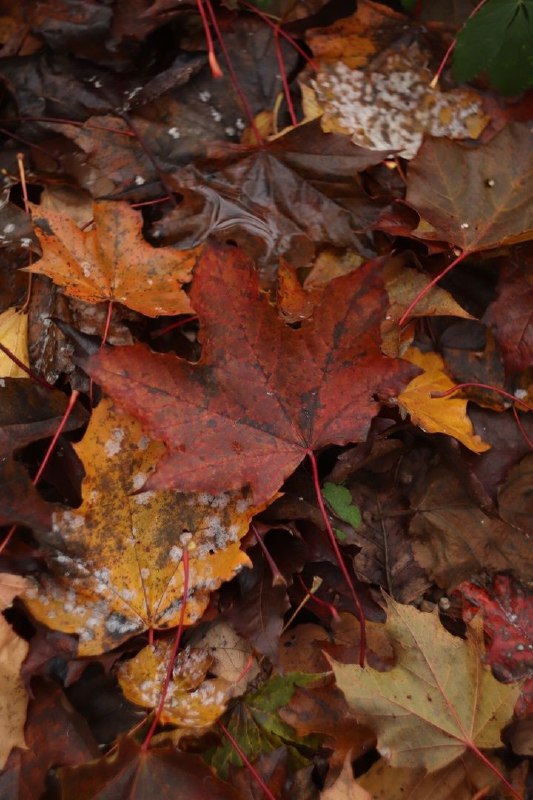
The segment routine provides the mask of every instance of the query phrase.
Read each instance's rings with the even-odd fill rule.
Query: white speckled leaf
[[[432,74],[426,65],[427,57],[416,44],[389,50],[376,66],[369,65],[366,69],[352,69],[341,61],[323,66],[311,82],[324,113],[321,122],[323,130],[349,134],[355,144],[374,150],[397,152],[406,159],[412,159],[420,148],[424,134],[455,139],[477,138],[488,122],[488,117],[484,114],[481,99],[473,90],[460,89],[444,92],[430,86]]]
[[[232,694],[232,683],[222,678],[205,679],[212,665],[213,659],[208,650],[187,647],[179,653],[176,659],[161,718],[162,723],[171,723],[187,728],[202,728],[213,723],[225,712],[227,703]],[[118,672],[118,679],[125,696],[132,702],[151,709],[156,708],[160,701],[160,695],[167,671],[173,642],[168,640],[162,640],[153,645],[147,646],[132,659],[122,664]]]
[[[122,413],[105,398],[94,412],[84,439],[75,447],[86,471],[83,487],[83,502],[80,508],[55,514],[53,531],[48,538],[51,574],[33,582],[22,598],[35,618],[52,628],[79,635],[79,655],[94,655],[113,648],[130,637],[150,628],[164,629],[175,626],[179,619],[184,587],[183,552],[186,547],[189,555],[189,586],[184,624],[192,624],[203,614],[211,592],[249,563],[249,559],[240,549],[240,539],[247,533],[251,516],[259,511],[242,491],[216,495],[202,494],[182,494],[172,491],[139,491],[164,450],[163,444],[148,439],[136,419]]]

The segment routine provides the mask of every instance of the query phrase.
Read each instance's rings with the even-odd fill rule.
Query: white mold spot
[[[122,442],[125,436],[124,430],[120,428],[115,428],[112,432],[110,438],[105,442],[104,448],[106,455],[110,458],[116,455],[120,452]]]
[[[147,477],[146,473],[138,473],[133,476],[133,488],[135,491],[139,489],[146,483]]]

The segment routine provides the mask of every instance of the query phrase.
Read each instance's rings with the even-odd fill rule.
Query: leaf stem
[[[468,746],[477,758],[489,769],[496,775],[501,782],[516,800],[523,800],[523,798],[514,788],[494,764],[484,754],[473,742],[470,742]]]
[[[440,280],[458,264],[470,255],[470,251],[466,249],[457,257],[428,284],[417,294],[404,312],[399,321],[399,328],[403,327],[415,306],[423,299]]]
[[[212,7],[210,0],[205,0],[206,6],[214,29],[227,65],[229,74],[234,87],[241,102],[255,137],[258,146],[262,147],[264,143],[263,137],[257,126],[253,112],[249,102],[241,87],[234,67],[229,54],[217,20],[216,15]]]
[[[51,390],[55,389],[53,385],[37,375],[27,366],[8,348],[0,342],[0,351],[4,353],[7,357],[23,371],[33,380],[40,385],[47,389]]]
[[[431,392],[431,398],[445,398],[464,388],[479,388],[489,390],[499,394],[510,400],[514,404],[521,406],[524,411],[533,411],[533,407],[516,397],[512,394],[500,388],[493,385],[477,382],[463,382],[455,385],[446,391],[440,392]]]
[[[319,68],[317,62],[312,59],[309,55],[298,43],[293,37],[282,28],[280,22],[275,22],[272,18],[250,3],[245,0],[240,0],[241,4],[255,14],[273,29],[278,31],[280,36],[284,38],[309,65],[314,71],[318,71]]]
[[[298,126],[298,121],[292,100],[286,69],[280,42],[280,29],[277,24],[274,28],[274,42],[277,60],[278,62],[283,89],[284,94],[292,126]]]
[[[280,585],[287,586],[287,582],[274,561],[255,525],[252,522],[251,528],[257,541],[270,568],[273,578],[273,586],[278,586]]]
[[[360,626],[360,636],[359,663],[362,668],[365,664],[366,646],[366,628],[364,612],[361,603],[354,586],[345,563],[325,507],[324,501],[321,490],[317,463],[315,455],[312,450],[308,450],[307,454],[311,463],[315,491],[318,503],[325,525],[331,545],[336,557],[343,576],[353,600],[358,615]]]
[[[432,89],[436,88],[446,64],[448,61],[451,54],[455,48],[457,42],[457,38],[468,21],[479,11],[486,1],[487,0],[481,0],[478,3],[469,15],[467,19],[451,42],[439,66],[435,75],[431,81],[430,86]]]
[[[222,731],[224,735],[228,740],[233,748],[257,783],[263,791],[266,797],[270,800],[277,800],[259,774],[247,757],[238,743],[221,721],[218,721],[218,726]]]
[[[169,687],[177,654],[179,649],[181,638],[183,632],[189,585],[189,560],[188,551],[186,548],[183,553],[183,560],[184,580],[182,602],[178,626],[173,646],[169,658],[167,670],[162,688],[159,704],[155,714],[151,725],[141,749],[144,752],[148,751],[152,739],[161,717],[168,692]]]
[[[204,30],[208,53],[208,60],[211,71],[213,77],[217,79],[222,77],[223,73],[215,54],[214,45],[207,17],[202,0],[196,0],[196,4],[198,9]]]
[[[64,428],[73,409],[79,395],[79,390],[74,390],[70,398],[66,409],[58,427],[50,443],[40,466],[32,482],[35,487],[40,480],[48,462],[56,446],[58,439]],[[17,528],[15,523],[9,530],[0,546],[0,554],[7,547]]]
[[[24,154],[20,152],[17,155],[17,161],[20,179],[25,213],[31,217],[31,215],[28,198],[26,176],[24,162]],[[31,271],[28,275],[28,281],[27,296],[21,311],[26,314],[30,304],[32,291],[33,279]],[[28,256],[29,267],[33,264],[33,253],[30,249]]]

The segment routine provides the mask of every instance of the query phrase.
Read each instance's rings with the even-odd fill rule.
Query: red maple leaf
[[[471,583],[466,582],[457,587],[466,602],[463,614],[465,621],[472,619],[479,609],[483,609],[484,628],[485,634],[488,639],[487,660],[500,680],[507,682],[525,679],[515,712],[521,716],[533,714],[533,651],[531,645],[533,638],[533,593],[529,592],[516,581],[506,575],[498,575],[494,578],[492,593]]]
[[[151,435],[164,441],[170,449],[145,487],[214,492],[251,485],[256,501],[270,499],[307,453],[331,443],[339,445],[364,439],[371,420],[380,408],[379,400],[396,395],[413,374],[413,368],[403,361],[386,357],[381,353],[379,328],[388,304],[379,264],[372,262],[329,284],[313,321],[304,323],[296,331],[281,321],[266,295],[260,292],[256,274],[248,257],[239,249],[219,244],[207,246],[196,270],[190,299],[201,320],[202,359],[194,365],[171,354],[155,354],[143,346],[106,348],[84,361],[85,369],[117,403],[139,418]]]

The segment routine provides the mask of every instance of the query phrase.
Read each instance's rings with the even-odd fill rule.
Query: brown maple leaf
[[[213,243],[206,248],[196,270],[191,299],[201,319],[202,359],[195,365],[169,354],[154,354],[142,345],[103,350],[84,361],[87,372],[120,404],[144,423],[150,434],[166,442],[170,449],[147,484],[150,488],[179,487],[181,491],[235,489],[250,483],[257,503],[270,498],[302,460],[315,449],[333,443],[340,445],[365,438],[370,422],[380,407],[375,397],[394,397],[413,373],[412,365],[381,355],[379,326],[388,305],[379,267],[372,262],[328,285],[313,322],[304,322],[299,330],[290,329],[281,321],[265,295],[259,291],[257,277],[248,258],[238,249]]]

